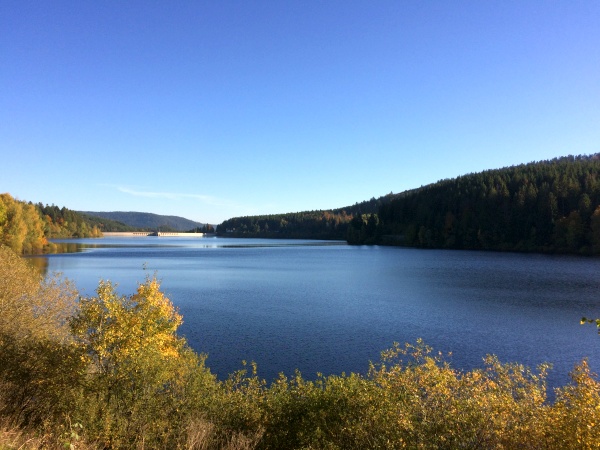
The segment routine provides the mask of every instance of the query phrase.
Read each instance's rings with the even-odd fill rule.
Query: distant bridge
[[[150,236],[159,237],[204,237],[208,235],[213,235],[215,234],[199,233],[171,232],[142,231],[141,232],[135,231],[137,232],[103,232],[103,237],[146,237]]]

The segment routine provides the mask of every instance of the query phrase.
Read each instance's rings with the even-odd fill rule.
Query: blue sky
[[[7,0],[0,2],[0,190],[23,200],[53,204],[77,210],[138,211],[181,216],[214,224],[235,216],[336,208],[468,173],[571,154],[600,153],[600,2],[594,1],[139,1],[65,1],[37,2]]]

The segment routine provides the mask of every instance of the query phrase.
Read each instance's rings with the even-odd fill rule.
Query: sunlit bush
[[[96,296],[80,299],[78,312],[71,321],[71,328],[77,344],[81,347],[88,369],[84,390],[86,398],[93,399],[82,410],[81,415],[86,418],[86,426],[104,445],[115,448],[144,446],[168,448],[173,440],[183,433],[191,406],[189,400],[198,395],[198,386],[208,386],[215,380],[203,366],[204,359],[197,356],[176,333],[182,319],[170,301],[160,290],[160,283],[154,278],[149,278],[138,286],[137,293],[131,296],[119,296],[111,282],[100,282]]]

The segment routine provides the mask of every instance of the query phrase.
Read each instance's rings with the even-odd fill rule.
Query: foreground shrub
[[[200,392],[215,382],[214,378],[204,367],[204,359],[197,356],[175,332],[183,320],[170,301],[160,290],[160,286],[156,278],[147,278],[132,296],[119,296],[111,282],[100,282],[96,297],[81,298],[78,313],[71,321],[71,328],[76,341],[82,351],[89,370],[84,383],[84,396],[88,401],[79,411],[89,432],[106,447],[119,448],[146,446],[150,448],[169,448],[184,432],[191,407],[201,406]]]
[[[454,369],[419,340],[415,345],[395,346],[382,354],[382,362],[372,366],[367,375],[320,376],[315,382],[306,380],[298,373],[292,379],[282,376],[269,386],[253,374],[239,373],[225,384],[221,425],[230,430],[248,433],[253,429],[263,432],[257,448],[274,449],[297,449],[302,448],[325,449],[403,449],[531,449],[600,448],[600,383],[584,362],[573,372],[573,383],[557,390],[554,405],[547,401],[546,374],[548,367],[543,364],[535,373],[520,364],[503,364],[494,356],[485,357],[483,368],[465,372]]]
[[[298,374],[293,380],[282,377],[269,388],[264,400],[265,420],[265,435],[260,445],[264,448],[503,448],[544,448],[546,403],[545,367],[540,368],[540,374],[534,374],[522,366],[512,364],[502,365],[494,356],[486,359],[486,368],[465,373],[454,370],[438,356],[432,356],[429,348],[419,341],[416,345],[396,346],[383,354],[382,363],[372,366],[366,378],[359,375],[321,377],[315,382],[306,381]]]
[[[486,357],[484,369],[462,372],[453,369],[438,356],[432,356],[430,348],[419,341],[416,346],[407,344],[403,350],[398,346],[383,354],[383,362],[377,367],[371,367],[370,377],[383,390],[383,407],[377,411],[377,422],[384,427],[380,430],[396,447],[421,448],[536,448],[543,439],[543,426],[545,412],[546,388],[545,381],[546,367],[541,366],[538,375],[518,364],[502,364],[494,357]],[[382,418],[381,411],[387,411],[387,415]],[[400,357],[409,357],[405,363]]]
[[[600,384],[595,374],[591,373],[586,360],[576,367],[571,374],[572,384],[563,387],[556,390],[556,400],[549,413],[550,441],[552,448],[568,448],[587,449],[600,448]]]
[[[35,339],[48,339],[59,342],[65,342],[70,339],[70,334],[68,321],[76,309],[77,291],[71,283],[56,276],[45,279],[27,261],[16,254],[8,247],[0,245],[0,332],[9,335],[18,340],[30,338]]]
[[[0,419],[19,426],[39,426],[44,423],[58,420],[72,410],[77,400],[78,378],[84,369],[77,351],[72,345],[67,321],[76,308],[76,292],[70,283],[53,277],[45,281],[36,270],[7,247],[0,246]]]

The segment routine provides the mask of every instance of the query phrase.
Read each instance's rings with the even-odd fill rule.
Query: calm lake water
[[[594,371],[600,371],[600,339],[593,325],[579,325],[581,316],[600,317],[600,260],[580,257],[396,248],[372,246],[356,247],[339,242],[259,240],[216,238],[142,238],[85,239],[68,242],[82,244],[83,252],[48,256],[48,271],[64,273],[86,295],[93,295],[100,278],[118,283],[120,293],[131,294],[148,273],[158,273],[163,289],[185,317],[181,332],[196,351],[209,354],[207,365],[221,378],[242,367],[241,360],[256,361],[261,376],[272,380],[280,371],[291,375],[296,367],[309,379],[317,373],[366,372],[369,361],[379,361],[379,353],[396,342],[415,342],[418,337],[441,352],[453,352],[449,360],[455,368],[468,369],[481,366],[485,354],[495,354],[504,362],[520,362],[533,368],[544,361],[554,364],[548,381],[551,386],[564,385],[574,364],[587,356]]]

